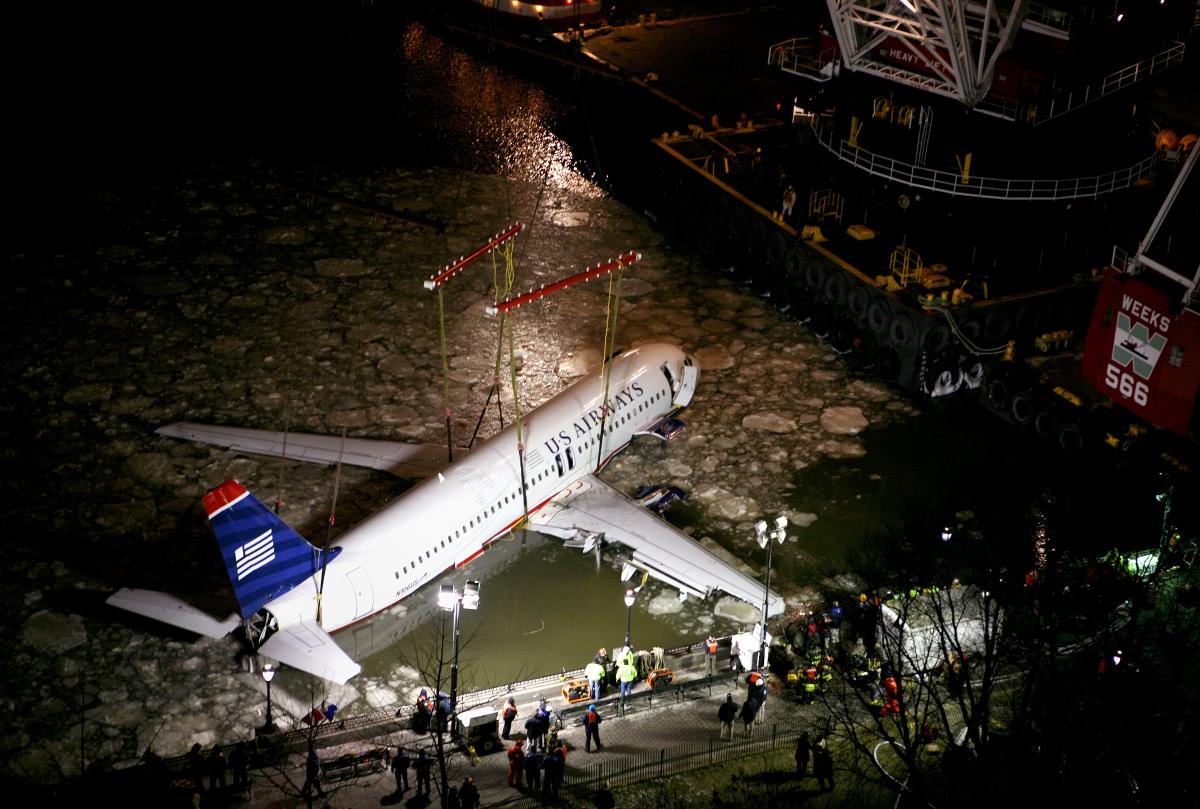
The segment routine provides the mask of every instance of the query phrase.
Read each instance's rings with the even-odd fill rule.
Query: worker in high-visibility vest
[[[635,665],[629,661],[623,661],[619,666],[617,672],[617,678],[620,690],[619,693],[621,702],[632,693],[632,689],[637,677],[637,670]]]
[[[806,703],[810,703],[814,700],[817,689],[817,669],[815,665],[810,664],[804,669],[803,692],[803,698]]]
[[[597,701],[602,695],[602,685],[605,675],[605,670],[603,665],[594,660],[585,666],[585,675],[588,682],[590,698]]]
[[[710,677],[714,676],[718,648],[718,644],[716,639],[710,635],[705,642],[706,675]]]

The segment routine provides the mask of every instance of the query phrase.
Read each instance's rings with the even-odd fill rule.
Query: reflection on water
[[[488,173],[497,173],[511,178],[590,198],[604,197],[604,191],[591,179],[567,142],[556,134],[575,109],[562,98],[549,96],[546,90],[480,61],[435,36],[420,24],[410,24],[404,30],[399,51],[406,79],[403,86],[402,111],[411,113],[407,124],[421,134],[416,140],[430,159],[443,164],[457,165]]]
[[[562,547],[561,542],[529,535],[525,541],[513,538],[456,573],[429,584],[405,601],[406,609],[421,612],[421,620],[385,650],[361,661],[367,676],[385,677],[397,664],[415,667],[429,656],[440,614],[432,608],[440,582],[479,578],[482,586],[479,610],[461,612],[460,677],[464,690],[584,666],[601,646],[611,650],[623,644],[627,613],[623,598],[627,586],[607,556],[597,568],[593,555]],[[670,647],[695,640],[711,629],[725,635],[736,626],[711,617],[711,602],[687,601],[679,613],[661,618],[650,614],[646,603],[663,589],[651,581],[642,591],[629,615],[632,641],[636,648]],[[498,564],[488,559],[490,554],[500,559]]]

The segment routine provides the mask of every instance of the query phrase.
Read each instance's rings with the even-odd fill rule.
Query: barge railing
[[[845,139],[837,139],[830,127],[823,126],[817,116],[812,116],[811,126],[818,142],[837,158],[875,176],[917,188],[957,196],[1010,201],[1062,201],[1096,197],[1130,188],[1140,180],[1150,176],[1160,156],[1156,152],[1132,165],[1102,175],[1055,179],[1010,178],[974,176],[964,177],[963,173],[933,169],[905,162],[852,145]]]

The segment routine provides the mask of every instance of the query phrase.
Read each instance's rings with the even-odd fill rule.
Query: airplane
[[[607,385],[602,369],[579,380],[522,418],[525,453],[521,459],[515,423],[450,463],[444,446],[224,427],[181,422],[158,428],[157,434],[221,446],[235,451],[329,464],[345,463],[423,479],[399,497],[338,537],[327,554],[301,537],[235,479],[227,481],[203,495],[203,503],[222,554],[240,611],[220,620],[165,592],[123,588],[106,599],[108,604],[210,637],[221,638],[241,626],[256,653],[341,685],[362,668],[334,641],[333,634],[390,608],[445,571],[467,565],[500,536],[521,527],[565,540],[564,544],[592,552],[601,545],[620,546],[625,555],[621,576],[627,582],[638,570],[677,589],[681,599],[722,592],[779,615],[784,600],[664,520],[598,479],[595,473],[639,434],[667,438],[682,427],[673,415],[692,401],[700,369],[680,347],[658,342],[634,348],[611,360]]]

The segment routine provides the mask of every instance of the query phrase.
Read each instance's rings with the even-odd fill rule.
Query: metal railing
[[[1159,157],[1157,151],[1131,166],[1100,175],[1057,179],[1006,178],[975,176],[964,177],[962,173],[939,170],[915,165],[851,145],[844,139],[836,139],[830,128],[821,126],[818,118],[814,117],[811,126],[819,143],[840,160],[873,175],[916,188],[957,196],[1013,201],[1060,201],[1095,197],[1129,188],[1154,170]]]
[[[830,47],[819,52],[815,57],[811,55],[814,40],[810,37],[792,39],[770,46],[768,53],[768,64],[777,67],[782,71],[821,82],[828,81],[840,72],[836,48]]]
[[[1139,81],[1147,79],[1183,62],[1186,46],[1181,42],[1172,42],[1170,46],[1153,56],[1122,68],[1080,89],[1059,93],[1050,99],[1049,105],[1038,103],[1033,124],[1038,125],[1091,102],[1096,101]]]
[[[603,782],[610,788],[622,787],[685,773],[767,752],[794,749],[796,741],[802,733],[807,732],[814,736],[824,731],[825,726],[802,722],[792,722],[755,725],[754,735],[747,737],[739,736],[740,720],[735,723],[734,738],[728,741],[710,738],[692,743],[662,748],[610,759],[566,775],[561,789],[576,799],[588,799]],[[545,802],[534,796],[505,804],[520,809],[543,806]]]

